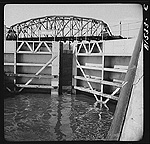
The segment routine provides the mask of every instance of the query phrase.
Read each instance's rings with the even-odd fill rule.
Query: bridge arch
[[[40,37],[41,38],[45,39],[54,40],[54,38],[56,38],[55,40],[65,40],[70,39],[74,40],[76,37],[78,40],[89,39],[97,39],[108,38],[113,36],[107,24],[101,20],[97,20],[97,19],[83,17],[73,16],[66,16],[54,15],[52,16],[48,16],[31,19],[15,24],[11,26],[7,35],[7,39],[16,39],[14,38],[23,39],[32,39],[34,40]],[[17,36],[13,37],[11,35],[13,31],[13,36],[15,32],[15,35]]]

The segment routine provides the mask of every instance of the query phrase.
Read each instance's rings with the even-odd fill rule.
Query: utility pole
[[[120,26],[119,24],[120,28],[119,32],[120,30],[120,37],[121,35],[122,27],[121,22],[120,20]]]

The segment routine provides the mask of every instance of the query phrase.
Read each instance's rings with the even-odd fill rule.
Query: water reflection
[[[4,104],[4,129],[5,139],[11,141],[60,141],[65,140],[69,141],[80,140],[100,140],[105,138],[109,129],[112,119],[112,112],[104,108],[100,109],[94,106],[95,101],[93,98],[82,95],[69,95],[65,94],[61,96],[55,95],[50,96],[49,94],[23,94],[25,95],[20,95],[13,98],[9,98],[5,99]]]
[[[50,115],[51,116],[50,119],[48,119],[50,127],[51,135],[52,133],[53,140],[57,140],[58,137],[55,131],[55,128],[58,121],[58,103],[59,105],[58,96],[57,95],[53,95],[51,98],[50,107],[48,110],[50,110],[48,112]]]
[[[62,97],[62,101],[60,102],[61,104],[61,108],[60,106],[61,112],[61,124],[60,129],[63,135],[62,140],[72,140],[72,130],[70,126],[71,121],[70,123],[71,108],[71,96],[63,95]]]

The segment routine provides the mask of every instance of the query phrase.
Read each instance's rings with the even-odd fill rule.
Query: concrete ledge
[[[126,56],[130,55],[131,56],[133,51],[136,40],[136,38],[132,38],[134,39],[125,39],[115,40],[111,40],[105,41],[105,54],[108,55],[113,55],[117,54],[115,55],[121,55],[119,56],[124,55],[128,55]]]
[[[14,53],[16,49],[16,41],[4,41],[4,53]]]

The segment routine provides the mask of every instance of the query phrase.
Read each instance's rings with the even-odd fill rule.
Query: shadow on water
[[[102,109],[94,108],[95,99],[84,95],[72,95],[64,94],[60,96],[56,95],[44,94],[37,94],[25,93],[27,94],[18,95],[12,98],[8,98],[4,100],[4,136],[7,141],[60,141],[64,140],[68,141],[85,140],[100,140],[105,139],[111,123],[113,116],[113,111],[109,111],[104,108]]]

